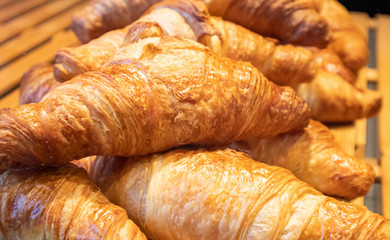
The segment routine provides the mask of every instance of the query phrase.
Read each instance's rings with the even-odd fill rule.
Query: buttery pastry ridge
[[[110,62],[106,63],[99,72],[90,72],[78,75],[71,80],[63,83],[46,95],[44,100],[39,103],[23,105],[12,109],[2,109],[0,117],[0,160],[5,162],[11,160],[30,165],[52,165],[63,164],[72,160],[93,155],[113,155],[124,156],[139,155],[166,150],[180,145],[193,144],[205,146],[223,145],[254,136],[270,137],[294,129],[301,129],[307,125],[310,111],[306,104],[288,87],[279,87],[269,81],[251,64],[217,56],[201,44],[179,38],[166,37],[143,39],[120,49]]]
[[[85,171],[70,164],[59,168],[24,169],[8,170],[0,175],[0,194],[1,198],[0,219],[0,239],[7,239],[123,239],[146,240],[145,236],[135,224],[129,219],[125,210],[111,203],[101,192],[88,176]]]
[[[122,158],[112,157],[98,157],[93,162],[85,163],[90,166],[89,174],[110,200],[126,209],[131,219],[135,221],[145,233],[148,238],[157,239],[288,239],[385,239],[390,237],[390,222],[382,217],[369,211],[365,207],[338,201],[330,197],[326,197],[305,183],[296,178],[288,171],[282,168],[269,166],[252,160],[245,154],[231,150],[176,149],[167,152],[141,157]]]
[[[254,159],[263,163],[286,168],[301,180],[308,183],[316,189],[327,195],[335,196],[350,199],[366,195],[375,180],[375,174],[371,166],[361,160],[347,154],[339,144],[335,140],[333,135],[327,127],[319,122],[311,120],[309,124],[304,130],[285,133],[274,137],[264,139],[255,137],[251,139],[239,142],[234,145],[238,149],[246,152]]]

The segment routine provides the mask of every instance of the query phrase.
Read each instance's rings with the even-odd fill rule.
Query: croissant
[[[369,54],[366,37],[356,25],[348,11],[336,0],[326,0],[322,2],[320,14],[328,22],[330,31],[332,31],[332,37],[329,43],[329,48],[339,55],[344,63],[355,73],[367,64]]]
[[[313,55],[309,50],[291,45],[280,45],[277,41],[263,37],[235,24],[223,20],[217,17],[211,17],[202,1],[170,0],[153,5],[143,16],[134,23],[124,29],[111,31],[92,41],[87,44],[73,48],[61,48],[56,55],[54,71],[56,79],[60,81],[65,81],[83,72],[97,70],[112,57],[123,41],[125,31],[130,28],[129,35],[138,24],[147,24],[144,22],[157,23],[161,28],[164,35],[173,36],[179,36],[200,42],[209,47],[220,55],[229,57],[238,60],[249,61],[256,67],[270,80],[280,85],[290,85],[313,80],[317,69],[313,60]]]
[[[0,175],[0,194],[2,198],[0,212],[0,239],[146,239],[146,237],[134,223],[129,219],[125,210],[109,202],[83,170],[70,164],[59,168],[25,169],[14,169],[8,170]]]
[[[318,190],[325,194],[350,199],[365,195],[374,181],[375,176],[371,166],[346,153],[340,145],[335,141],[334,137],[327,127],[316,121],[310,120],[309,124],[304,130],[285,133],[274,137],[263,139],[256,137],[249,140],[245,140],[235,143],[234,147],[247,152],[254,159],[261,162],[286,168],[292,172],[295,176],[311,185]],[[39,89],[39,82],[41,78],[38,76],[35,80],[31,79],[30,84]],[[39,102],[41,99],[34,99],[35,93],[28,97],[34,102]],[[23,89],[28,89],[28,85],[24,85],[27,86],[20,91],[21,95],[26,95]],[[52,77],[50,81],[44,84],[49,84],[52,82],[57,83]]]
[[[91,167],[89,174],[110,200],[126,209],[131,219],[135,221],[150,239],[318,239],[386,239],[390,237],[390,222],[382,217],[369,211],[365,207],[339,201],[323,195],[295,177],[285,169],[266,165],[251,159],[245,154],[229,149],[221,150],[178,149],[167,152],[141,157],[122,158],[112,157],[98,157],[94,161],[80,164]]]
[[[180,145],[193,144],[205,146],[222,145],[254,136],[268,137],[295,129],[301,129],[307,125],[310,112],[303,100],[296,96],[294,90],[288,87],[279,87],[266,79],[260,72],[249,63],[236,61],[215,55],[207,48],[195,42],[179,38],[165,37],[141,39],[136,43],[125,46],[119,50],[117,55],[98,72],[90,72],[78,75],[71,80],[63,83],[45,96],[45,100],[35,104],[29,104],[3,110],[0,115],[0,161],[14,161],[30,165],[46,165],[61,164],[90,155],[115,155],[122,156],[141,155],[166,150]]]
[[[327,48],[326,49],[322,49],[320,50],[314,51],[313,56],[314,54],[314,60],[317,65],[318,68],[326,71],[330,73],[334,73],[338,75],[343,79],[348,82],[352,84],[356,84],[357,78],[356,74],[351,71],[343,62],[338,55],[334,53],[331,49]]]
[[[240,24],[262,35],[278,38],[283,42],[324,47],[328,43],[330,36],[328,25],[326,21],[319,13],[319,1],[307,0],[227,0],[223,1],[219,0],[204,0],[211,14],[223,17],[227,20]],[[81,42],[85,43],[98,37],[108,31],[124,27],[134,21],[153,4],[162,0],[142,0],[138,1],[124,0],[94,0],[82,10],[75,13],[72,19],[72,29]]]
[[[303,181],[308,183],[316,189],[327,195],[337,196],[347,199],[352,199],[367,194],[370,187],[375,181],[375,174],[372,167],[364,162],[346,153],[340,145],[335,140],[333,135],[327,127],[319,122],[310,119],[309,125],[303,130],[295,132],[289,132],[271,138],[261,139],[256,137],[249,140],[239,142],[234,145],[247,153],[255,160],[268,164],[283,167],[289,170],[298,178]]]
[[[20,87],[19,104],[36,103],[40,101],[47,93],[59,85],[60,83],[56,81],[53,75],[53,64],[36,64],[29,69],[23,76],[20,83]]]
[[[304,99],[311,109],[311,117],[316,120],[323,122],[346,122],[355,120],[361,118],[368,118],[377,114],[381,107],[382,101],[381,94],[376,91],[360,89],[343,79],[335,73],[319,70],[316,76],[312,82],[299,84],[294,87],[298,95]]]

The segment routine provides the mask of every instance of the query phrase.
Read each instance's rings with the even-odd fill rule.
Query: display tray
[[[19,94],[18,87],[21,76],[34,64],[52,61],[56,52],[60,47],[76,45],[80,43],[70,29],[71,16],[73,12],[83,7],[90,0],[0,0],[0,108],[17,106]],[[383,105],[379,116],[368,120],[364,119],[352,123],[333,125],[329,125],[337,140],[344,146],[345,150],[368,162],[373,165],[377,173],[376,182],[368,195],[364,198],[358,198],[353,201],[358,204],[364,204],[371,210],[379,213],[390,219],[390,43],[390,16],[380,15],[370,19],[367,14],[353,12],[352,15],[359,27],[366,33],[369,40],[370,54],[370,60],[368,66],[360,71],[357,86],[381,90],[383,97]]]

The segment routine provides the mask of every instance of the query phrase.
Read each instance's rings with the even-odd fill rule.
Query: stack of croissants
[[[355,87],[358,71],[366,65],[368,54],[366,38],[353,21],[347,10],[334,0],[93,0],[72,18],[72,29],[83,45],[59,49],[52,64],[40,64],[32,67],[22,78],[20,88],[20,107],[0,110],[0,239],[287,239],[390,239],[390,221],[364,207],[334,198],[349,200],[366,195],[376,176],[370,165],[346,153],[323,122],[341,123],[374,116],[381,108],[381,95],[377,92]]]

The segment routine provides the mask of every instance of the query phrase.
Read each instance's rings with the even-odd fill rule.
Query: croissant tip
[[[345,186],[342,190],[341,194],[330,193],[330,195],[335,195],[342,196],[344,199],[351,200],[355,198],[364,196],[369,192],[370,188],[375,181],[375,174],[374,170],[371,165],[367,164],[360,160],[355,159],[356,161],[360,161],[362,165],[360,170],[356,172],[352,172],[348,171],[348,174],[344,173],[340,172],[340,173],[334,175],[331,180],[340,186]]]
[[[66,71],[64,66],[61,64],[54,64],[53,68],[53,72],[55,79],[59,82],[64,82],[68,79],[72,78],[73,76]]]
[[[78,39],[82,44],[88,43],[91,39],[94,39],[92,35],[91,37],[92,32],[86,27],[84,22],[83,19],[77,16],[77,13],[75,13],[72,18],[71,23],[71,29]]]
[[[371,91],[371,90],[368,92],[369,94],[366,99],[367,99],[368,104],[366,107],[365,116],[368,118],[372,117],[378,114],[382,106],[382,94],[376,91]]]

